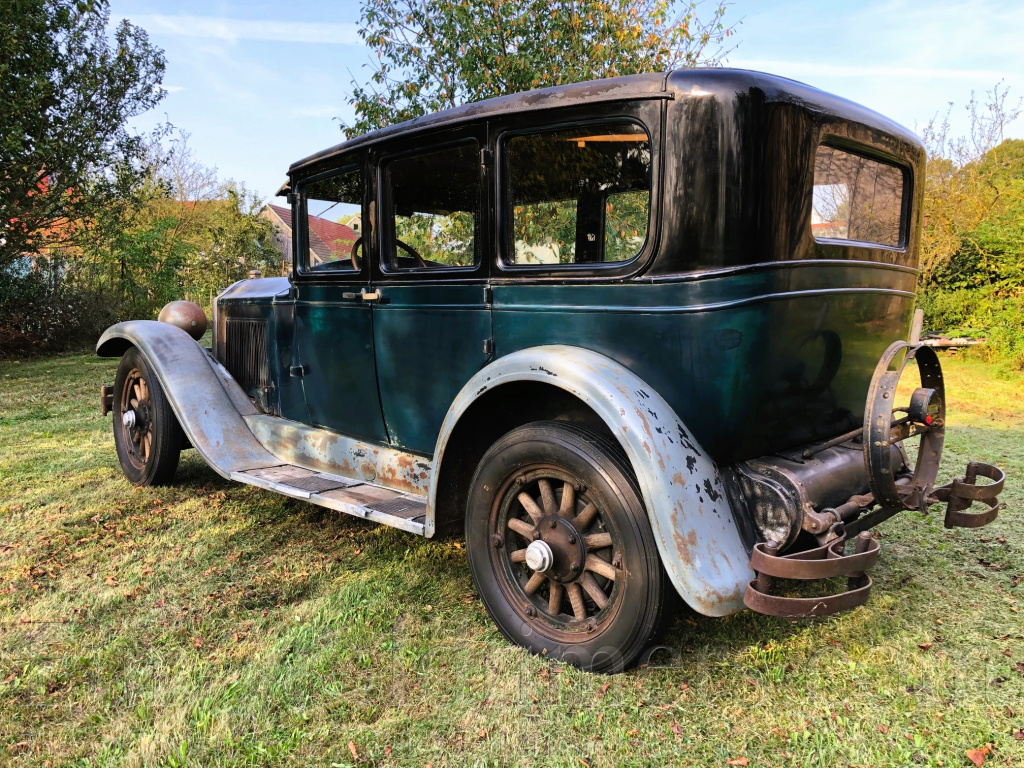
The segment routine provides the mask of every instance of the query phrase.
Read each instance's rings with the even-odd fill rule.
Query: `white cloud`
[[[748,69],[799,77],[894,77],[912,79],[953,79],[995,81],[1008,77],[1011,73],[992,70],[929,68],[898,66],[874,66],[836,65],[814,62],[797,62],[777,60],[747,60],[737,57],[732,57],[727,66],[744,69]]]
[[[309,105],[311,106],[302,107],[295,110],[294,114],[299,117],[322,118],[332,118],[340,115],[343,110],[343,107],[332,105]]]
[[[207,16],[149,14],[128,17],[130,21],[151,33],[195,37],[212,38],[234,42],[240,40],[356,45],[361,45],[362,41],[358,35],[358,25],[350,23],[298,22],[291,21],[249,20]]]

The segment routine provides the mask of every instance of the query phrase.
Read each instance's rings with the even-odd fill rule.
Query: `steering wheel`
[[[363,237],[361,235],[355,242],[352,247],[350,256],[353,269],[356,271],[360,271],[360,266],[357,257],[357,252],[362,245],[363,241]]]
[[[419,267],[424,269],[428,268],[428,265],[419,253],[413,248],[402,240],[396,238],[395,243],[408,253],[415,259]]]

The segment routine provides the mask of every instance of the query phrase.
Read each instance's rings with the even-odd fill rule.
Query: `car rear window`
[[[815,159],[813,201],[811,220],[812,231],[816,240],[847,240],[893,247],[902,245],[902,226],[904,185],[904,172],[901,168],[851,152],[821,144],[817,150]]]
[[[590,124],[566,129],[514,135],[504,143],[508,221],[511,227],[508,263],[517,266],[539,265],[550,266],[630,261],[640,253],[646,240],[650,208],[651,150],[648,133],[636,123],[616,122],[604,124]]]

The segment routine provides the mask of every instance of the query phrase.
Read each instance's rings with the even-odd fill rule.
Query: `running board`
[[[290,464],[232,472],[229,479],[258,487],[351,515],[420,535],[425,535],[426,499],[421,496],[404,493],[370,483],[316,471]]]

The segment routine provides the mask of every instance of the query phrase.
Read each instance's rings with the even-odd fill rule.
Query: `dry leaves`
[[[991,744],[988,743],[979,749],[975,749],[967,750],[965,754],[970,761],[976,766],[982,766],[985,761],[985,756],[992,753]]]
[[[919,643],[918,646],[921,650],[929,650],[933,645],[934,644],[930,642],[927,642],[923,643]]]
[[[358,753],[357,748],[353,741],[348,741],[348,748],[353,757],[353,759],[358,760],[359,756]]]
[[[742,757],[727,760],[727,765],[734,766],[746,766],[750,762],[748,758]]]
[[[889,732],[889,728],[885,725],[881,724],[876,726],[879,731],[884,735],[887,735]]]

